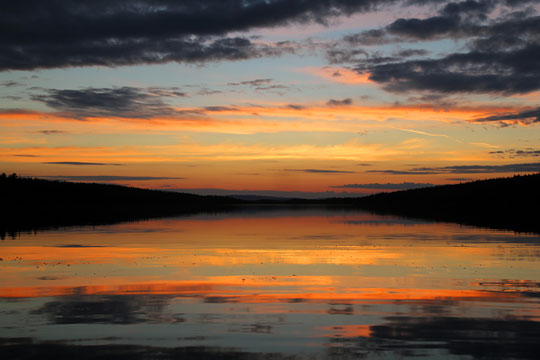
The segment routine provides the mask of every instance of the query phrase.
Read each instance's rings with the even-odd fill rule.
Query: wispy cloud
[[[62,134],[66,133],[66,131],[54,130],[41,130],[36,132],[45,135],[55,135]]]
[[[436,185],[429,183],[427,183],[402,182],[404,183],[378,183],[356,184],[350,184],[335,186],[330,186],[333,188],[361,189],[380,189],[395,190],[412,189],[416,188],[431,187]]]
[[[408,132],[422,135],[434,137],[443,137],[448,138],[450,137],[444,134],[436,134],[423,131],[410,129],[398,128],[394,128],[394,129],[406,132]]]
[[[460,165],[441,167],[419,167],[406,170],[369,170],[366,172],[375,173],[383,173],[395,175],[423,175],[446,174],[472,174],[495,173],[510,173],[533,172],[540,172],[540,163],[522,163],[520,164],[490,165]]]
[[[122,166],[125,164],[113,163],[88,162],[68,161],[59,161],[55,162],[44,162],[44,164],[61,165],[65,165],[84,166]]]
[[[340,100],[332,99],[331,99],[326,103],[328,107],[329,106],[347,106],[352,105],[353,101],[352,99],[348,98]]]
[[[491,151],[490,154],[500,157],[516,158],[523,157],[540,157],[540,149],[528,148],[526,149],[509,149],[505,150]]]
[[[231,61],[279,55],[294,52],[294,46],[288,41],[269,44],[245,36],[228,36],[232,33],[240,33],[259,28],[268,28],[295,23],[326,22],[331,18],[371,11],[384,4],[396,2],[398,0],[339,0],[330,2],[325,0],[288,0],[285,6],[282,1],[208,1],[203,4],[199,1],[169,1],[138,0],[136,7],[123,1],[93,1],[75,4],[70,1],[60,1],[55,6],[55,11],[30,4],[6,7],[0,14],[0,22],[4,30],[0,36],[3,46],[0,70],[24,70],[98,65],[107,66],[118,66],[175,62],[198,63],[213,61]]]
[[[86,176],[82,175],[78,176],[73,175],[69,176],[63,175],[55,175],[53,176],[40,176],[43,178],[59,180],[84,181],[141,181],[164,180],[182,180],[186,178],[182,177],[163,177],[141,176],[126,176],[104,175],[90,175]]]
[[[163,100],[166,98],[182,96],[186,95],[177,88],[158,88],[154,87],[140,88],[124,86],[125,87],[103,88],[65,89],[47,89],[44,93],[33,95],[32,100],[44,103],[49,107],[60,112],[59,115],[70,117],[81,120],[106,117],[120,118],[147,119],[157,117],[172,116],[181,113]]]
[[[511,123],[531,124],[540,122],[540,107],[535,109],[522,111],[522,112],[501,114],[484,117],[472,120],[475,122],[490,122]]]
[[[356,172],[350,171],[333,170],[323,169],[285,169],[285,171],[296,172],[312,173],[325,174],[349,174],[354,173]]]

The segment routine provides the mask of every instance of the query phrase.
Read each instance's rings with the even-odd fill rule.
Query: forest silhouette
[[[157,190],[152,190],[109,184],[81,183],[20,177],[15,174],[0,174],[0,197],[2,201],[0,224],[0,238],[8,235],[15,237],[18,232],[73,225],[94,225],[178,215],[186,215],[204,212],[225,212],[248,208],[256,212],[267,205],[289,207],[321,206],[330,209],[364,210],[380,214],[386,214],[494,228],[525,232],[540,233],[540,223],[537,210],[540,203],[540,174],[520,175],[509,178],[501,178],[385,193],[355,198],[337,198],[310,200],[306,199],[259,199],[255,201],[221,196],[206,196]]]

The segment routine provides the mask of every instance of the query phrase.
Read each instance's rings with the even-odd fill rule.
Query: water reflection
[[[44,358],[143,358],[292,359],[429,357],[450,359],[491,358],[538,359],[537,340],[540,336],[540,242],[538,237],[503,232],[356,213],[339,213],[316,210],[303,212],[210,215],[29,234],[0,243],[0,356],[11,359]]]

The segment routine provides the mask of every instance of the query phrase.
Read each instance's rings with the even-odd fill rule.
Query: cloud
[[[287,104],[286,107],[294,110],[303,110],[307,108],[305,105],[295,104]]]
[[[340,100],[331,99],[326,103],[328,107],[329,106],[345,106],[352,105],[353,102],[352,99],[348,98]]]
[[[245,85],[253,87],[259,87],[265,85],[267,85],[273,82],[273,79],[254,79],[254,80],[235,82],[228,83],[228,85],[233,86],[240,86]]]
[[[418,130],[410,129],[398,128],[394,128],[394,129],[406,132],[408,132],[423,135],[433,137],[443,137],[448,138],[450,137],[444,134],[436,134]]]
[[[124,86],[111,88],[86,88],[77,90],[69,89],[49,89],[42,94],[32,96],[32,100],[41,102],[67,116],[82,120],[106,117],[141,118],[145,119],[162,116],[172,116],[180,113],[170,105],[164,102],[164,98],[186,96],[176,88],[140,88]],[[197,115],[195,112],[190,115]]]
[[[57,44],[52,52],[49,44],[42,44],[35,46],[14,45],[6,50],[0,57],[0,71],[11,70],[33,70],[43,68],[60,68],[96,65],[103,66],[120,66],[142,64],[158,64],[170,62],[199,63],[217,61],[233,61],[264,57],[278,56],[287,53],[292,53],[296,50],[292,45],[257,44],[246,38],[240,37],[222,37],[218,38],[198,37],[191,37],[184,39],[173,38],[161,41],[154,41],[150,39],[131,39],[123,41],[111,39],[100,42],[84,43],[71,45],[67,44]]]
[[[42,130],[40,131],[37,132],[44,135],[54,135],[66,133],[65,131],[55,130]]]
[[[395,53],[394,54],[395,57],[400,57],[407,58],[405,57],[424,56],[430,53],[428,51],[424,49],[404,49],[406,50],[401,50]]]
[[[518,123],[525,124],[540,123],[540,107],[535,109],[523,111],[522,112],[491,116],[487,117],[479,118],[472,121],[476,122],[489,122]]]
[[[386,90],[394,92],[406,92],[414,90],[439,92],[444,93],[497,93],[514,94],[525,93],[540,89],[540,68],[534,65],[540,58],[540,44],[530,44],[520,49],[512,51],[471,51],[467,53],[455,53],[439,59],[415,60],[393,63],[389,63],[366,67],[361,65],[355,69],[360,72],[369,71],[369,79],[383,85]]]
[[[338,188],[359,189],[381,189],[394,190],[411,189],[436,186],[434,184],[426,183],[402,182],[404,183],[380,183],[358,184],[349,184],[337,186],[330,186],[333,188]]]
[[[348,35],[328,50],[328,57],[334,62],[351,63],[358,74],[369,74],[369,80],[382,85],[385,90],[393,92],[427,91],[444,94],[457,93],[484,93],[517,94],[525,93],[540,89],[540,68],[536,65],[540,60],[540,16],[536,16],[535,11],[525,8],[531,1],[480,0],[478,1],[469,0],[460,2],[446,2],[435,16],[424,18],[400,18],[385,27]],[[392,43],[423,42],[443,39],[465,40],[467,45],[458,52],[440,55],[436,57],[427,57],[428,53],[414,52],[395,53],[391,56],[385,56],[379,52],[369,53],[364,47]],[[515,8],[522,10],[510,13],[506,10]],[[358,57],[359,46],[364,56]],[[336,52],[341,53],[339,57],[334,56]],[[419,57],[412,60],[409,56]]]
[[[107,163],[87,162],[67,161],[59,161],[57,162],[44,162],[44,164],[64,165],[85,166],[123,166],[123,164],[113,163]]]
[[[448,38],[456,39],[473,37],[484,38],[503,34],[506,27],[506,35],[524,35],[523,32],[535,32],[534,27],[536,23],[535,11],[524,7],[530,3],[538,2],[534,1],[477,0],[467,0],[462,2],[444,1],[439,1],[444,4],[434,16],[423,18],[399,18],[383,28],[366,30],[359,33],[346,35],[344,39],[347,44],[368,46],[392,43],[427,41]],[[523,11],[510,14],[502,8],[503,6],[512,8],[521,7]],[[493,10],[499,9],[499,15]]]
[[[5,81],[0,83],[0,86],[8,87],[12,87],[21,86],[22,84],[18,82],[14,81]]]
[[[329,174],[345,174],[354,173],[356,172],[350,171],[349,171],[329,170],[325,169],[285,169],[285,171],[298,172],[312,173]]]
[[[257,79],[245,81],[228,83],[227,85],[232,86],[248,86],[253,88],[257,91],[273,91],[278,90],[289,89],[289,86],[281,84],[274,84],[274,79],[265,78],[267,79]]]
[[[382,5],[396,2],[398,0],[269,0],[265,1],[253,0],[234,1],[210,0],[204,1],[140,0],[135,3],[128,0],[109,1],[98,0],[81,3],[68,0],[60,0],[46,6],[34,1],[4,4],[0,16],[0,42],[2,46],[0,57],[0,70],[24,70],[95,65],[111,66],[175,62],[196,62],[246,59],[255,57],[279,55],[286,51],[291,51],[290,43],[256,44],[246,37],[227,37],[226,34],[291,24],[316,22],[325,24],[332,17],[370,11]]]
[[[531,148],[521,150],[515,149],[502,150],[494,151],[490,152],[490,154],[502,157],[514,158],[521,157],[540,157],[540,150]]]
[[[103,175],[79,176],[68,176],[59,175],[55,176],[39,176],[48,179],[62,180],[81,181],[140,181],[163,180],[181,180],[186,178],[180,177],[162,177],[140,176],[125,176]]]
[[[395,175],[423,175],[446,174],[473,174],[496,173],[510,173],[533,172],[540,172],[540,163],[522,163],[520,164],[490,165],[459,165],[443,167],[419,167],[408,170],[400,171],[402,170],[371,170],[365,171],[372,173],[383,173]]]

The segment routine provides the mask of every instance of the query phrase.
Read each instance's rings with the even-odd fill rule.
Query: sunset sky
[[[49,1],[27,0],[0,4],[0,172],[71,181],[104,182],[159,189],[223,189],[233,193],[298,194],[310,197],[346,192],[360,194],[540,171],[540,1],[512,0],[445,1],[441,0],[141,0]],[[226,191],[198,190],[202,193],[230,193]]]

